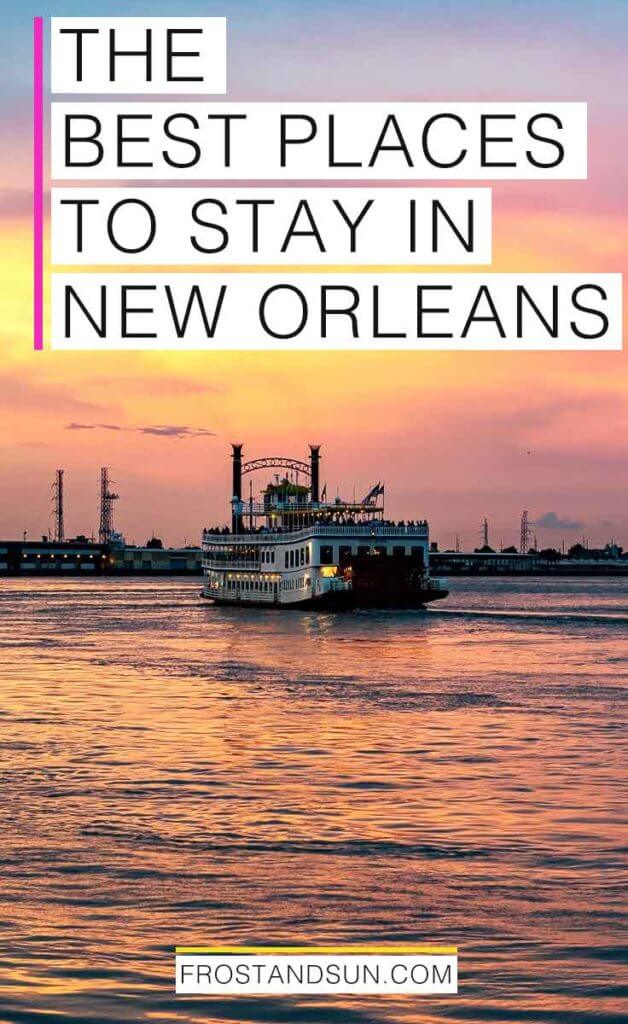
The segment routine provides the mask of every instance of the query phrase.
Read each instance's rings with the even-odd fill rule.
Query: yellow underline
[[[231,946],[210,947],[196,946],[177,946],[174,951],[178,954],[298,954],[381,954],[413,955],[418,953],[437,955],[456,955],[458,951],[458,946],[418,945],[380,946],[373,945],[363,946],[348,946]]]

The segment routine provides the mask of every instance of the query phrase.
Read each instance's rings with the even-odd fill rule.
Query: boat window
[[[360,556],[368,556],[369,554],[369,550],[370,550],[368,546],[358,546],[357,551],[357,555]]]
[[[310,549],[309,544],[306,548],[306,564],[310,565]]]
[[[339,560],[342,564],[343,561],[350,560],[351,554],[351,546],[340,545],[339,550]]]
[[[394,557],[401,557],[405,556],[405,546],[394,546],[392,553]]]
[[[295,562],[294,561],[294,551],[292,548],[290,551],[290,567],[294,567]]]
[[[271,560],[273,564],[275,561],[275,554],[274,549],[271,554]]]
[[[411,549],[411,554],[414,559],[417,559],[420,565],[423,565],[424,559],[423,552],[423,548],[420,546],[413,546]]]
[[[333,545],[322,545],[320,549],[320,560],[321,564],[326,565],[332,564],[333,560]]]
[[[288,567],[289,563],[289,553],[286,549],[285,556],[285,567]]]
[[[375,545],[375,549],[374,547],[375,554],[380,555],[384,555],[384,557],[387,553],[387,550],[386,545]]]

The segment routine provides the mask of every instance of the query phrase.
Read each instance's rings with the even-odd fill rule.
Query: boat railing
[[[419,521],[413,525],[395,526],[374,522],[355,524],[313,524],[300,530],[274,530],[270,528],[251,534],[216,534],[208,530],[203,530],[203,542],[217,545],[270,544],[285,541],[289,543],[305,540],[313,536],[342,536],[349,535],[363,537],[428,537],[428,525],[426,521]]]
[[[230,572],[258,570],[260,569],[261,564],[258,560],[254,561],[246,560],[205,557],[202,560],[202,567],[213,569],[224,569]],[[269,571],[268,567],[265,571]]]

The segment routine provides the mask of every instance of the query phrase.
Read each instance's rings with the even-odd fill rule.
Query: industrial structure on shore
[[[81,534],[71,539],[66,539],[64,469],[57,469],[52,489],[53,517],[53,531],[39,540],[28,540],[25,532],[21,540],[0,541],[0,575],[24,575],[35,576],[68,575],[92,576],[99,575],[201,575],[201,545],[179,548],[165,548],[160,540],[152,538],[143,546],[127,544],[122,534],[114,529],[113,504],[120,496],[112,489],[108,466],[100,469],[100,495],[98,540]]]
[[[27,539],[26,531],[21,540],[0,540],[0,576],[27,575],[31,576],[78,575],[85,577],[100,575],[202,575],[202,553],[201,544],[168,549],[154,536],[144,546],[128,544],[122,534],[114,528],[114,507],[120,496],[113,488],[108,467],[100,469],[98,539],[81,534],[73,538],[66,538],[65,511],[65,470],[56,470],[52,490],[52,529],[38,540]],[[582,576],[589,575],[628,576],[628,554],[612,543],[601,549],[588,549],[585,543],[573,545],[569,551],[552,549],[537,551],[536,537],[532,534],[528,511],[521,514],[519,546],[493,550],[489,545],[489,525],[487,517],[483,519],[480,530],[481,546],[472,551],[461,550],[460,538],[456,534],[454,550],[441,551],[432,543],[429,558],[433,572],[447,576]],[[248,511],[246,498],[243,502],[243,515]]]
[[[615,576],[628,576],[628,557],[619,549],[614,550],[610,547],[601,551],[585,551],[580,555],[561,555],[557,552],[551,557],[535,551],[524,553],[513,551],[431,551],[430,563],[434,571],[450,577],[457,576],[590,576],[594,575]]]
[[[201,575],[201,548],[191,547],[169,549],[158,546],[138,546],[132,545],[116,546],[104,545],[85,538],[76,538],[61,543],[45,537],[40,541],[0,541],[0,575],[28,575],[32,576],[71,575],[91,576],[98,575]]]

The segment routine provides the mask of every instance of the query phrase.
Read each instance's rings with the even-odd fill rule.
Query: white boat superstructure
[[[383,485],[377,484],[361,502],[326,501],[326,488],[319,494],[320,446],[310,446],[310,463],[278,458],[242,462],[242,445],[233,445],[233,490],[231,527],[207,529],[203,531],[203,596],[219,603],[275,607],[349,607],[357,604],[385,606],[420,604],[447,594],[438,581],[429,580],[429,529],[426,521],[392,523],[384,518]],[[261,501],[242,500],[242,479],[247,473],[272,467],[288,471],[265,488]]]

